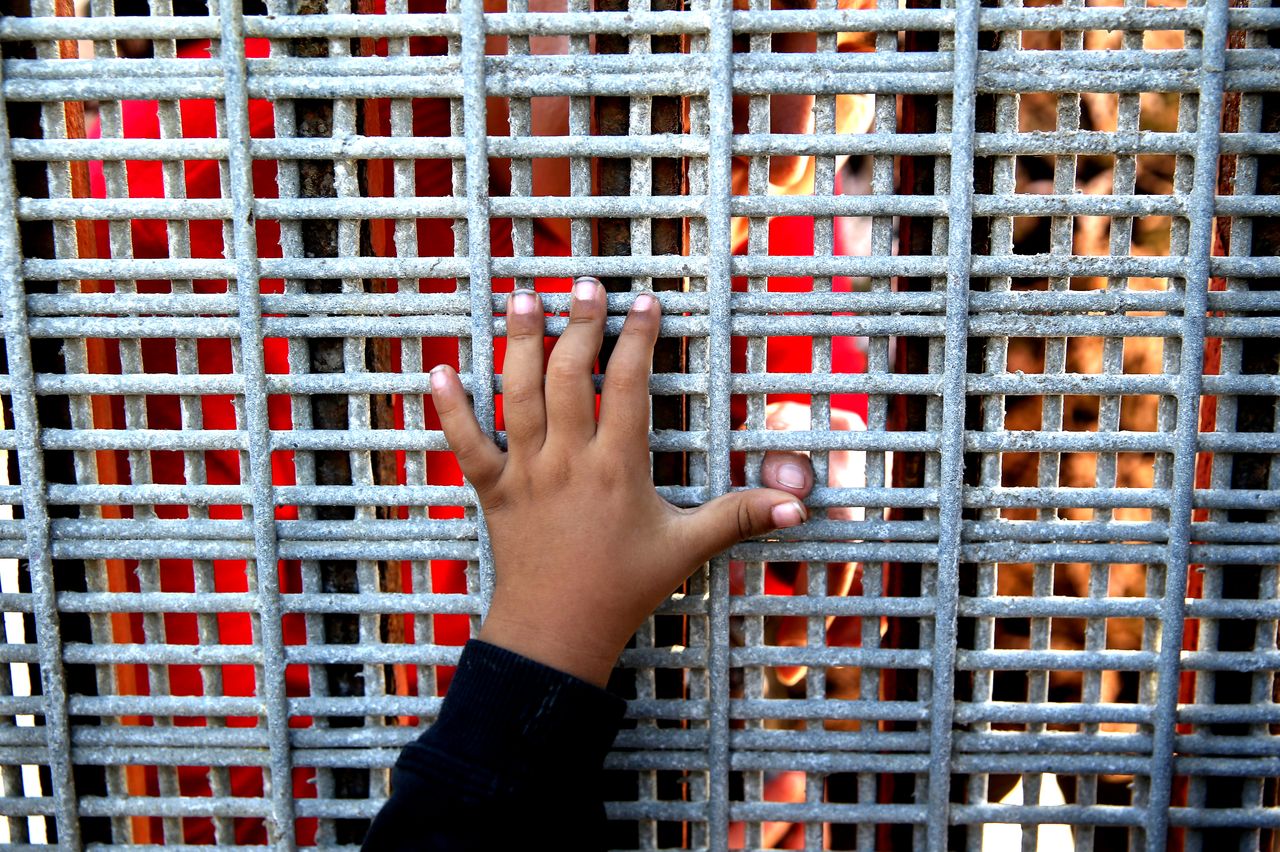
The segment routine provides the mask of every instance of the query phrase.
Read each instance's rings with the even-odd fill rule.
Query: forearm
[[[366,850],[457,850],[515,848],[540,835],[554,836],[568,849],[602,849],[604,820],[600,778],[603,761],[620,723],[626,703],[593,685],[499,647],[474,640],[467,645],[437,722],[403,751],[393,773],[393,794],[377,817],[364,844]]]

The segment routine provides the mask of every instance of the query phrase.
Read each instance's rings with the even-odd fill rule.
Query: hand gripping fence
[[[614,848],[1268,849],[1280,844],[1280,462],[1280,12],[1267,0],[1064,0],[1025,9],[1018,0],[268,0],[150,1],[4,0],[0,34],[0,275],[5,340],[0,441],[0,842],[11,848],[356,847],[385,797],[396,753],[436,714],[463,641],[478,629],[494,579],[482,521],[430,413],[428,370],[441,359],[457,363],[480,416],[499,440],[504,293],[516,285],[542,290],[552,337],[564,329],[569,278],[592,273],[606,281],[613,336],[636,291],[661,290],[665,318],[652,381],[655,482],[670,501],[689,506],[757,480],[766,451],[807,451],[818,476],[809,524],[734,548],[695,574],[637,633],[611,683],[631,704],[604,786]],[[804,132],[781,132],[777,119],[799,102]]]

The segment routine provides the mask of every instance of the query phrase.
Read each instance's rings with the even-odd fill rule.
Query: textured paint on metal
[[[734,489],[735,453],[746,458],[746,485],[767,450],[807,451],[818,475],[808,525],[730,548],[663,604],[619,662],[634,697],[608,768],[627,779],[607,812],[635,829],[626,847],[727,849],[739,822],[747,849],[763,845],[767,822],[795,822],[810,848],[834,831],[848,848],[877,848],[888,837],[981,850],[984,825],[1052,826],[1070,826],[1078,849],[1124,834],[1133,848],[1257,846],[1278,832],[1280,616],[1280,375],[1267,354],[1280,332],[1275,245],[1279,9],[1209,0],[1174,8],[947,4],[948,8],[842,8],[774,9],[768,0],[611,0],[601,12],[578,0],[557,14],[449,0],[442,14],[409,14],[405,0],[387,0],[385,14],[352,14],[352,4],[269,2],[270,16],[244,16],[239,0],[219,0],[211,17],[177,17],[159,0],[148,18],[59,17],[45,0],[0,24],[0,252],[6,363],[0,445],[18,478],[0,486],[0,558],[19,565],[20,586],[0,592],[0,609],[24,627],[0,633],[0,816],[15,849],[37,848],[28,831],[40,821],[62,849],[178,845],[191,820],[207,818],[223,848],[246,820],[262,820],[270,848],[293,849],[313,821],[318,845],[344,849],[385,799],[396,751],[439,711],[438,678],[460,650],[437,642],[437,618],[482,619],[494,581],[483,521],[469,486],[432,484],[427,459],[448,449],[441,433],[421,428],[430,390],[422,338],[457,339],[463,381],[498,442],[495,343],[505,335],[503,283],[592,274],[607,280],[611,336],[639,291],[661,290],[663,353],[651,381],[660,494],[692,506]],[[814,94],[812,134],[773,133],[769,95]],[[814,156],[813,194],[770,194],[770,157]],[[160,99],[161,139],[119,138],[121,99]],[[812,217],[813,253],[770,256],[770,217]],[[766,431],[767,395],[807,395],[814,421],[803,431]],[[178,103],[198,98],[217,102],[219,138],[183,139]],[[836,96],[870,94],[877,124],[865,134],[836,133]],[[772,338],[811,338],[808,372],[767,372]],[[181,175],[193,159],[218,163],[223,197],[187,199]],[[832,394],[868,394],[867,431],[832,429]],[[414,99],[449,99],[449,133],[413,137]],[[99,100],[104,138],[68,138],[65,104]],[[533,222],[568,219],[572,256],[536,256]],[[186,222],[221,221],[226,257],[193,259]],[[568,98],[567,136],[534,136],[532,110],[548,97]],[[867,337],[867,373],[832,373],[832,338]],[[162,163],[164,197],[127,197],[127,162]],[[835,255],[833,229],[854,216],[871,220],[867,255]],[[866,484],[825,485],[832,452],[866,453]],[[451,161],[451,195],[417,195],[417,159]],[[1110,158],[1115,183],[1098,195],[1078,190],[1076,158]],[[1173,162],[1170,192],[1140,195],[1134,175],[1145,156]],[[796,596],[765,594],[766,564],[810,564]],[[535,195],[534,172],[544,159],[568,160],[569,196]],[[870,191],[837,194],[837,157],[869,157]],[[1050,93],[1055,129],[1023,132],[1018,97]],[[170,257],[134,257],[130,229],[138,224],[168,229]],[[1075,254],[1077,216],[1111,221],[1104,254]],[[110,198],[72,193],[69,168],[102,160]],[[863,592],[829,597],[825,564],[862,563]],[[1126,372],[1125,342],[1162,340],[1159,372]],[[1115,129],[1083,123],[1079,93],[1116,96]],[[176,373],[141,371],[144,341],[177,340]],[[1167,253],[1132,252],[1136,224],[1171,220]],[[147,397],[178,396],[183,428],[148,429]],[[200,341],[230,341],[235,372],[200,374]],[[238,455],[242,481],[208,485],[203,460],[212,451]],[[1093,455],[1098,475],[1088,488],[1058,480],[1066,454]],[[190,560],[195,594],[161,589],[160,560]],[[205,428],[201,398],[231,396],[239,428]],[[100,340],[119,342],[121,373],[89,370],[84,352]],[[1042,397],[1039,427],[1006,424],[1007,399]],[[253,100],[277,103],[275,138],[249,138]],[[432,562],[466,562],[465,592],[437,591]],[[1080,430],[1063,417],[1066,397],[1097,401],[1097,429]],[[1016,221],[1049,219],[1046,245],[1015,252]],[[1142,98],[1177,100],[1177,127],[1145,125]],[[450,221],[454,236],[419,257],[417,221]],[[804,618],[806,645],[766,642],[777,617]],[[1144,397],[1159,401],[1154,428],[1122,428],[1124,410]],[[1043,348],[1041,373],[1008,368],[1012,340]],[[221,560],[250,565],[247,591],[216,591]],[[183,483],[152,481],[153,453],[182,454]],[[1019,158],[1056,158],[1040,192],[1025,189]],[[1145,571],[1142,593],[1114,594],[1108,576],[1120,564]],[[899,99],[930,105],[926,129],[898,132]],[[805,784],[798,801],[768,800],[766,783],[790,771]],[[7,105],[41,111],[43,139],[10,128]],[[773,53],[776,33],[816,33],[816,53]],[[82,258],[76,228],[100,221],[110,250]],[[254,198],[253,165],[278,165],[279,198]],[[256,222],[279,222],[284,257],[260,257]],[[198,668],[206,694],[170,694],[172,667]],[[861,645],[827,645],[827,620],[857,619]],[[253,669],[253,695],[222,694],[226,666]],[[151,59],[113,58],[113,39],[155,39]],[[1037,457],[1031,480],[1005,484],[1006,453]],[[220,622],[251,620],[252,644],[218,645]],[[214,39],[212,59],[176,59],[175,39]],[[115,397],[126,428],[101,428],[90,401]],[[569,296],[545,292],[550,336],[563,332]],[[166,642],[167,618],[198,623],[199,645]],[[60,59],[58,39],[93,40],[100,59]],[[1079,370],[1071,341],[1101,338],[1100,364]],[[179,789],[179,767],[204,768],[212,796]],[[1103,804],[1099,787],[1116,776],[1131,779],[1128,802]],[[1108,632],[1125,620],[1142,625],[1136,647],[1114,648]],[[1055,775],[1074,779],[1066,805],[1039,802]],[[1085,31],[1121,31],[1118,49],[1084,50]],[[383,98],[391,135],[371,135],[364,111]],[[387,340],[400,341],[398,372],[365,356]],[[22,193],[18,171],[46,169],[48,193]],[[267,373],[266,340],[288,348],[288,373]],[[268,404],[286,396],[293,428],[271,431]],[[126,458],[135,476],[123,484],[100,473],[105,458]],[[108,589],[107,562],[127,564],[137,587]],[[1023,49],[1029,30],[1058,33],[1061,50]],[[407,428],[388,428],[377,395],[399,400]],[[1151,50],[1145,33],[1181,30],[1180,48]],[[775,276],[812,278],[809,292],[770,292]],[[63,346],[65,370],[33,359],[33,346]],[[836,50],[845,32],[868,33],[875,51]],[[1122,485],[1124,459],[1142,459],[1150,479]],[[911,157],[928,164],[912,188],[894,179]],[[1065,622],[1085,624],[1079,647],[1052,641]],[[492,192],[497,159],[510,159],[511,192]],[[493,250],[497,221],[511,221],[511,257]],[[53,234],[48,252],[24,252],[24,239],[41,228]],[[807,666],[804,685],[781,691],[771,677]],[[1000,799],[996,776],[1018,778],[1024,800]],[[997,624],[1025,624],[1024,643],[997,642]],[[1056,583],[1068,565],[1084,569],[1087,591]],[[905,646],[880,627],[896,619],[919,634]],[[386,195],[369,191],[372,161],[386,162]],[[1076,697],[1061,699],[1051,678],[1077,672]],[[507,99],[510,133],[494,132],[494,99]],[[453,293],[420,293],[420,278],[456,280]],[[293,458],[296,481],[273,481],[273,459]],[[442,55],[411,55],[417,37],[441,38]],[[903,49],[902,33],[935,38],[938,50]],[[921,369],[909,372],[894,341],[912,341]],[[1133,691],[1103,696],[1103,679],[1119,672]],[[749,249],[733,254],[734,218],[745,220]],[[288,670],[310,675],[304,695],[285,691]],[[540,54],[537,39],[564,36],[567,53]],[[372,224],[386,228],[388,251],[365,246]],[[246,57],[247,38],[269,39],[270,57]],[[1009,676],[1027,684],[1021,701],[996,688]],[[145,671],[148,689],[125,689],[122,672]],[[1000,578],[1023,570],[1029,582],[1002,594]],[[890,593],[909,565],[919,591]],[[22,779],[22,766],[44,768],[38,793]],[[744,338],[745,372],[733,372],[734,338]],[[402,454],[403,481],[376,471]],[[895,486],[894,458],[920,467]],[[832,279],[866,278],[865,288],[842,293]],[[16,694],[20,669],[38,682],[33,694]],[[404,561],[414,590],[387,579]],[[831,695],[852,670],[856,697]],[[917,255],[895,244],[907,220]],[[198,293],[198,282],[227,281],[225,293]],[[47,420],[51,405],[68,406],[68,423]],[[305,643],[286,643],[287,624],[300,624]],[[280,585],[297,564],[302,592]],[[387,56],[353,44],[383,38]]]

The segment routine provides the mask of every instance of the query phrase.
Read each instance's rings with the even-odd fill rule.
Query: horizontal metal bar
[[[28,321],[32,338],[202,339],[239,337],[239,330],[233,318],[193,317],[38,317]],[[1129,316],[1064,316],[980,314],[971,317],[970,330],[976,336],[1041,337],[1090,336],[1123,337],[1177,337],[1183,320],[1173,317]],[[944,333],[942,316],[867,315],[755,316],[741,314],[730,321],[731,334],[743,336],[884,336],[938,337]],[[264,335],[279,338],[334,337],[405,337],[468,338],[473,330],[469,318],[445,316],[375,317],[347,317],[263,318]],[[1280,336],[1280,317],[1210,317],[1204,321],[1208,335],[1243,338]],[[706,337],[711,333],[707,318],[698,316],[664,316],[660,334],[665,337]],[[557,337],[568,326],[569,318],[552,316],[546,319],[547,334]],[[609,316],[605,322],[605,334],[616,337],[621,332],[625,317]],[[493,335],[505,336],[506,318],[494,318]]]
[[[1036,395],[1050,393],[1129,395],[1176,394],[1175,378],[1161,375],[1054,374],[1007,374],[968,375],[965,386],[969,392],[1014,395]],[[38,374],[35,386],[38,394],[174,394],[179,395],[242,394],[243,378],[235,375],[179,375],[153,373],[128,375],[84,374],[80,375]],[[734,375],[730,384],[734,393],[839,392],[886,393],[889,383],[897,383],[891,390],[898,393],[936,395],[941,391],[937,375],[775,373]],[[429,393],[429,375],[424,373],[346,373],[320,374],[267,375],[266,386],[272,394],[355,393]],[[1205,392],[1216,395],[1273,395],[1280,392],[1280,377],[1263,375],[1205,376]],[[705,377],[685,374],[651,375],[650,391],[657,395],[706,393]],[[1198,437],[1204,447],[1237,439],[1205,434]],[[470,375],[461,376],[465,388],[475,389]],[[7,392],[6,377],[0,376],[0,392]],[[494,382],[495,391],[500,392],[500,380]]]
[[[228,294],[59,293],[27,296],[28,311],[35,316],[82,316],[100,314],[191,316],[229,316],[235,312],[235,300]],[[734,293],[729,300],[736,314],[807,313],[937,313],[945,310],[944,294],[929,292],[854,292],[821,293]],[[1173,291],[1089,290],[1085,291],[1019,291],[1004,293],[974,293],[970,301],[970,312],[1014,313],[1023,312],[1088,313],[1106,311],[1181,311],[1183,296]],[[468,315],[471,306],[464,294],[440,293],[401,294],[332,293],[318,294],[263,295],[262,302],[266,314],[369,315]],[[1280,310],[1280,295],[1273,291],[1217,291],[1207,295],[1210,311],[1269,312]],[[673,313],[706,313],[706,297],[700,294],[663,292],[660,297],[665,311]],[[609,314],[628,313],[638,293],[610,293],[607,298]],[[570,310],[568,293],[541,293],[540,297],[546,310],[555,314]],[[491,305],[495,312],[505,311],[506,294],[494,294]]]
[[[1168,491],[1161,489],[1135,488],[1055,488],[974,486],[963,489],[965,507],[1010,507],[1031,505],[1043,507],[1110,507],[1161,508],[1168,505]],[[138,485],[134,486],[50,484],[47,488],[49,502],[56,505],[152,504],[161,505],[243,505],[243,488],[233,485]],[[460,486],[276,486],[274,490],[279,505],[358,505],[381,506],[416,505],[469,505],[472,499],[469,490]],[[922,507],[936,505],[936,489],[852,488],[817,488],[811,492],[810,503],[820,506],[889,506]],[[1265,490],[1235,490],[1227,493],[1202,488],[1194,492],[1193,505],[1197,508],[1244,509],[1280,509],[1280,494]],[[658,491],[678,504],[705,502],[705,488],[663,486]],[[15,486],[0,487],[0,502],[14,503],[20,496]]]
[[[320,613],[383,614],[403,613],[478,614],[482,611],[479,599],[460,594],[407,593],[384,594],[366,592],[359,594],[282,594],[281,607],[286,612]],[[182,593],[148,592],[143,593],[121,592],[82,593],[62,592],[58,598],[59,610],[66,612],[159,612],[188,613],[251,612],[254,608],[252,596],[239,593],[222,593],[195,596]]]
[[[112,449],[180,450],[184,451],[246,449],[245,438],[241,433],[228,430],[49,430],[42,434],[42,445],[47,449],[107,450]],[[801,432],[741,433],[732,442],[733,450],[783,450],[926,451],[938,449],[936,438],[928,433],[897,433],[856,431],[834,432]],[[976,433],[968,436],[967,449],[1018,451],[1169,451],[1168,436],[1157,433],[1061,433],[1057,435],[1034,433],[987,435]],[[441,432],[386,430],[297,430],[276,434],[271,444],[274,450],[445,450],[449,447]],[[706,449],[706,435],[702,432],[653,432],[649,446],[656,451]],[[1252,441],[1241,438],[1217,442],[1218,448],[1239,451],[1280,450],[1280,437],[1258,432]],[[864,389],[861,383],[843,389],[855,391]]]
[[[1000,521],[990,522],[969,521],[964,523],[965,541],[1077,542],[1162,542],[1167,540],[1167,527],[1161,523],[1139,522]],[[331,521],[276,521],[278,538],[314,541],[351,541],[362,537],[377,540],[469,540],[477,534],[474,522],[464,520],[390,519],[353,522]],[[162,541],[176,539],[249,540],[247,522],[226,520],[129,520],[54,519],[53,539],[132,540]],[[807,522],[801,533],[785,530],[771,534],[785,541],[794,535],[812,541],[887,539],[902,541],[929,541],[937,538],[937,524],[929,521],[816,521]],[[1280,543],[1280,530],[1266,523],[1235,523],[1201,522],[1192,526],[1195,541],[1270,544]],[[1231,599],[1197,599],[1187,605],[1203,608],[1206,615],[1233,604]],[[0,523],[0,539],[21,538],[20,523]],[[12,593],[0,598],[12,607],[30,606],[29,595]],[[1252,601],[1260,613],[1268,611],[1269,601]]]
[[[69,518],[53,520],[52,525],[54,539],[86,538],[91,539],[167,539],[247,540],[253,537],[249,522],[240,520],[177,519],[163,520],[137,519],[92,519]],[[476,522],[464,519],[405,519],[348,521],[280,520],[275,523],[277,537],[284,539],[325,540],[344,540],[360,537],[367,537],[379,540],[467,540],[476,536]],[[11,529],[0,526],[0,533],[11,536]]]
[[[401,137],[351,136],[339,137],[253,139],[249,143],[250,155],[256,159],[277,160],[338,158],[363,159],[378,157],[413,159],[462,158],[465,153],[462,139],[454,137]],[[226,160],[229,150],[225,139],[172,139],[102,138],[80,139],[13,140],[14,160],[212,160]],[[628,156],[707,156],[707,140],[680,134],[656,134],[620,137],[588,136],[490,137],[487,142],[493,155],[503,157]],[[1253,140],[1265,146],[1266,140]]]
[[[698,34],[710,32],[710,16],[698,11],[681,12],[485,13],[485,32],[495,35],[588,35],[603,33],[631,36],[666,34]],[[461,18],[455,14],[390,14],[386,15],[355,15],[245,16],[244,24],[246,36],[281,39],[304,38],[405,38],[415,36],[459,36]],[[1202,9],[1088,8],[1050,7],[1036,10],[983,8],[977,15],[980,30],[1145,30],[1196,29],[1203,25]],[[735,11],[729,18],[734,31],[743,33],[925,30],[952,31],[955,13],[950,10],[857,10],[782,10],[766,12]],[[159,38],[218,38],[219,31],[217,19],[196,17],[50,18],[9,18],[0,25],[0,40]],[[1277,27],[1275,9],[1231,9],[1227,17],[1230,29],[1259,30]]]
[[[1080,724],[1085,723],[1098,724],[1112,722],[1117,723],[1144,724],[1149,723],[1153,715],[1153,708],[1145,705],[1009,702],[988,701],[984,702],[957,702],[955,714],[957,722],[968,724],[977,722],[996,723]]]
[[[509,98],[596,96],[633,97],[678,96],[705,96],[711,84],[710,72],[694,67],[658,77],[641,71],[622,73],[594,70],[572,74],[546,70],[535,73],[506,70],[493,71],[485,77],[488,95]],[[407,68],[403,74],[391,75],[298,77],[251,74],[248,78],[248,95],[257,99],[344,98],[461,98],[464,89],[460,74],[419,74]],[[945,94],[952,85],[951,71],[832,71],[801,75],[786,75],[774,70],[741,69],[734,76],[734,91],[746,95],[808,94]],[[1202,84],[1200,70],[1122,70],[1108,71],[1057,69],[1047,78],[1045,72],[978,69],[974,87],[981,93],[1076,92],[1082,89],[1111,93],[1143,89],[1154,92],[1187,93],[1198,91]],[[61,97],[73,100],[219,99],[224,95],[222,79],[184,77],[131,79],[86,77],[56,80],[10,79],[0,86],[6,99],[16,102],[40,102]],[[1227,89],[1268,92],[1280,89],[1280,73],[1267,67],[1228,71],[1223,76]]]
[[[232,216],[229,202],[219,199],[42,199],[20,198],[16,211],[19,221],[90,219],[103,220],[154,219],[225,220]],[[495,197],[491,202],[492,215],[503,217],[642,217],[661,218],[698,217],[705,210],[705,198],[690,196]],[[1186,203],[1181,197],[1165,195],[1132,196],[1023,194],[1006,196],[976,195],[973,201],[976,215],[1042,216],[1069,215],[1116,216],[1185,215]],[[450,197],[258,200],[252,205],[256,220],[314,219],[325,215],[347,219],[457,218],[466,214],[464,202]],[[885,215],[946,216],[944,199],[927,196],[868,196],[846,195],[829,197],[799,196],[738,197],[729,205],[733,216],[862,216]],[[1222,215],[1275,215],[1280,208],[1274,196],[1230,196],[1217,199],[1215,211]]]
[[[975,153],[982,155],[1155,154],[1189,154],[1195,149],[1193,133],[1144,131],[1057,131],[974,134]],[[11,157],[17,161],[138,160],[226,160],[229,151],[225,139],[184,139],[100,138],[96,139],[11,139]],[[707,156],[708,148],[705,138],[680,134],[618,136],[496,136],[486,139],[491,154],[498,157],[543,158],[577,156],[602,157]],[[951,149],[950,133],[925,134],[734,134],[731,151],[738,155],[939,155]],[[256,159],[440,159],[464,157],[463,140],[452,137],[384,137],[358,136],[250,140],[250,155]],[[1280,142],[1272,134],[1239,132],[1220,134],[1222,153],[1266,154],[1280,151]]]
[[[883,822],[893,824],[923,823],[925,819],[924,805],[875,804],[824,804],[765,802],[731,802],[728,807],[731,820],[850,823]]]
[[[1013,806],[1003,805],[954,805],[951,814],[951,823],[956,824],[975,824],[1008,823],[1030,825],[1046,823],[1076,825],[1140,825],[1145,816],[1141,809],[1096,805]],[[1280,814],[1275,809],[1259,808],[1219,809],[1213,808],[1169,808],[1170,825],[1194,827],[1280,827]]]
[[[1037,825],[1045,823],[1075,825],[1120,826],[1134,826],[1142,824],[1146,814],[1141,808],[1094,804],[1088,805],[1061,805],[1047,806],[986,804],[982,805],[967,805],[957,804],[952,806],[950,817],[951,824],[985,824],[1000,823]]]
[[[178,798],[161,796],[134,796],[119,798],[84,796],[79,799],[78,806],[81,815],[91,817],[126,816],[175,816],[265,817],[270,811],[269,799],[232,796],[203,796]]]
[[[1114,257],[1034,255],[976,256],[972,258],[971,273],[978,276],[1045,277],[1177,277],[1185,268],[1185,257]],[[177,278],[185,280],[234,279],[233,263],[223,260],[195,259],[65,259],[61,260],[27,259],[22,263],[23,276],[31,280],[105,279],[150,280]],[[946,259],[929,256],[888,256],[793,257],[752,255],[733,257],[730,267],[733,275],[921,277],[942,275]],[[392,258],[352,257],[344,258],[261,258],[263,278],[465,278],[466,259],[447,257]],[[495,277],[572,277],[580,275],[668,277],[697,276],[707,258],[691,255],[646,257],[492,257]],[[1259,278],[1280,276],[1280,257],[1213,257],[1209,266],[1214,277]]]
[[[917,702],[895,701],[866,701],[827,699],[822,701],[779,699],[744,700],[736,699],[730,701],[730,717],[737,719],[812,719],[925,721],[928,717],[928,706]]]

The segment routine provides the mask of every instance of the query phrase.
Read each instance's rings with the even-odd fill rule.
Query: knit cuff
[[[572,772],[599,770],[620,726],[626,704],[622,699],[578,678],[489,643],[471,639],[465,648],[436,722],[422,738],[423,742],[448,742],[455,753],[488,767],[540,766]]]

